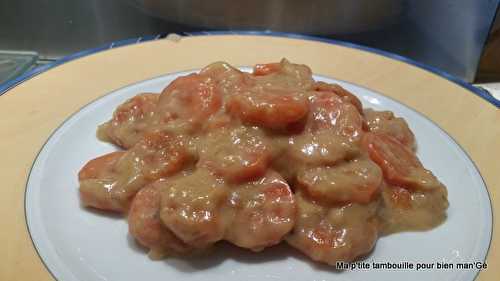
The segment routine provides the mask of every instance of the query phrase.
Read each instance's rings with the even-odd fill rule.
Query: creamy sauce
[[[448,205],[446,189],[432,173],[424,168],[414,153],[415,143],[413,134],[404,120],[387,111],[364,110],[356,96],[338,85],[314,81],[309,67],[283,61],[279,63],[257,65],[252,73],[245,73],[225,63],[213,63],[197,73],[177,78],[159,94],[140,94],[117,108],[112,119],[99,127],[97,136],[124,149],[89,161],[79,173],[81,201],[85,206],[128,214],[130,232],[140,244],[149,249],[152,259],[172,255],[186,255],[204,251],[219,241],[226,240],[240,247],[258,251],[286,240],[291,245],[315,260],[333,265],[338,261],[351,261],[370,252],[380,235],[407,230],[425,230],[436,226],[445,219]]]

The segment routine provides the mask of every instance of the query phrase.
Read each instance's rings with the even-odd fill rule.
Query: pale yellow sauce
[[[378,112],[370,109],[362,110],[360,100],[340,86],[314,81],[308,66],[292,64],[284,60],[280,63],[256,66],[254,73],[244,73],[225,63],[215,63],[194,74],[179,78],[166,87],[161,94],[142,94],[129,100],[115,110],[112,120],[100,126],[97,133],[100,139],[113,143],[126,150],[91,160],[80,172],[80,194],[83,205],[105,210],[127,213],[131,233],[138,242],[149,249],[151,258],[159,258],[168,255],[186,255],[206,250],[218,241],[226,240],[240,247],[258,251],[286,240],[291,245],[315,260],[334,265],[338,261],[351,261],[370,252],[380,235],[406,230],[423,230],[436,226],[445,219],[448,206],[446,188],[428,171],[424,169],[414,154],[415,139],[405,121],[389,112]]]

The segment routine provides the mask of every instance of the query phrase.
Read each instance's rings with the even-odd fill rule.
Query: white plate
[[[75,280],[196,280],[205,281],[226,279],[231,280],[369,280],[473,280],[479,270],[359,270],[336,272],[330,267],[311,262],[295,250],[283,245],[256,254],[227,245],[218,246],[211,255],[193,260],[169,259],[162,261],[151,261],[142,249],[138,247],[128,233],[127,223],[124,218],[92,212],[82,208],[79,203],[77,173],[88,160],[114,150],[112,145],[98,141],[95,135],[97,125],[109,119],[114,109],[125,100],[141,92],[158,92],[175,78],[186,73],[176,73],[130,85],[109,94],[87,105],[63,123],[51,136],[40,152],[32,168],[27,185],[25,203],[27,224],[36,249],[47,267],[56,279],[68,281]],[[484,261],[490,242],[492,227],[492,216],[490,202],[486,187],[477,169],[467,155],[448,135],[432,122],[417,112],[395,101],[367,89],[349,83],[317,76],[319,80],[339,83],[358,95],[366,107],[390,110],[405,118],[415,134],[418,145],[418,155],[426,167],[433,171],[448,188],[450,205],[447,220],[440,226],[430,231],[400,233],[381,238],[372,254],[364,262],[424,262],[428,263],[445,262],[451,263]]]

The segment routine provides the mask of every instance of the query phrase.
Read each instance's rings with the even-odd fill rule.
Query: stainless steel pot
[[[279,31],[321,34],[339,34],[354,33],[375,30],[397,22],[401,15],[403,0],[313,0],[309,1],[303,0],[254,0],[250,1],[230,0],[130,0],[149,14],[174,22],[199,27],[213,29],[267,29]]]

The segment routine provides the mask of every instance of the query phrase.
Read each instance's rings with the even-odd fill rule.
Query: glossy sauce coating
[[[108,140],[121,147],[126,148],[130,148],[141,139],[142,135],[147,129],[149,121],[152,119],[159,98],[159,94],[148,93],[140,94],[130,99],[118,107],[115,111],[111,120],[99,126],[98,135],[102,140]]]
[[[177,78],[159,94],[141,94],[127,101],[116,109],[111,120],[99,127],[97,136],[126,150],[108,154],[88,162],[79,173],[81,201],[85,206],[127,214],[130,232],[140,244],[149,249],[152,258],[174,255],[186,255],[204,251],[223,239],[242,248],[258,251],[285,241],[314,260],[333,265],[338,261],[352,261],[371,252],[380,235],[407,230],[425,230],[439,225],[445,218],[448,205],[446,187],[420,162],[415,153],[415,139],[406,121],[390,112],[362,108],[360,100],[352,93],[338,85],[315,81],[308,66],[282,62],[256,65],[252,73],[244,73],[224,62],[213,63],[199,72]]]
[[[295,193],[296,199],[298,203],[298,215],[296,225],[294,229],[287,239],[287,242],[306,254],[315,261],[320,261],[334,266],[337,261],[349,262],[360,256],[364,255],[370,252],[374,246],[378,237],[378,218],[376,214],[378,206],[378,199],[366,204],[351,203],[336,205],[322,204],[310,198],[299,191]]]
[[[197,248],[203,248],[207,247],[223,238],[225,230],[230,222],[224,219],[224,212],[223,208],[228,196],[228,188],[222,181],[211,175],[209,171],[204,169],[199,169],[189,174],[179,175],[161,182],[160,191],[161,202],[160,207],[160,217],[165,226],[173,232],[184,242]]]
[[[296,203],[291,189],[287,182],[275,171],[269,170],[264,176],[257,180],[232,187],[228,201],[229,206],[234,213],[231,225],[227,230],[225,234],[225,239],[241,247],[259,251],[266,247],[274,245],[280,242],[283,238],[294,226],[296,217]]]
[[[194,249],[186,244],[176,236],[166,227],[165,227],[160,219],[160,204],[159,187],[161,186],[159,182],[147,186],[139,191],[132,202],[128,216],[129,231],[134,238],[142,245],[150,250],[149,255],[153,258],[160,258],[166,255],[178,255],[188,253]]]

